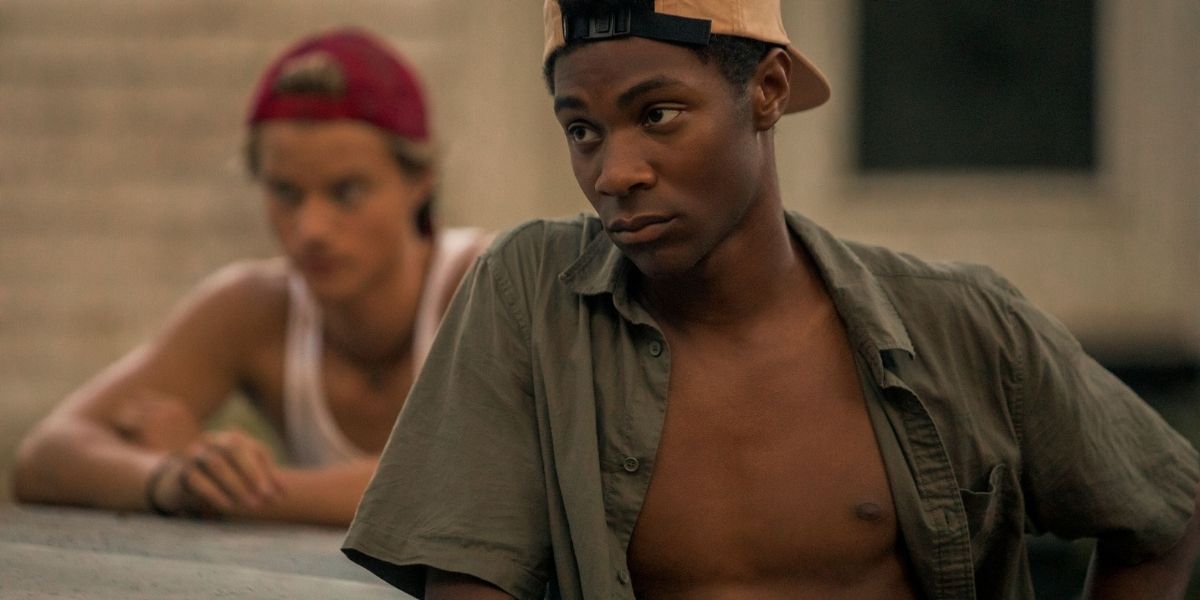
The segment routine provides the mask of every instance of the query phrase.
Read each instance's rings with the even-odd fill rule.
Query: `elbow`
[[[56,483],[62,469],[66,468],[73,462],[61,451],[76,440],[69,426],[64,427],[64,421],[50,417],[38,424],[26,435],[17,448],[11,474],[11,490],[16,501],[31,503],[57,501],[59,487]]]
[[[11,491],[15,499],[20,502],[38,502],[46,499],[38,467],[45,442],[45,436],[39,428],[27,435],[18,446],[11,474]]]

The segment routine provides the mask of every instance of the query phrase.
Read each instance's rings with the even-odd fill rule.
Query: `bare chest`
[[[343,435],[357,447],[367,452],[378,453],[384,446],[409,390],[413,379],[411,361],[378,371],[365,370],[327,351],[322,357],[316,381],[320,388],[329,414]],[[285,430],[285,375],[283,350],[279,349],[261,361],[252,391],[257,403],[280,432]]]
[[[326,357],[322,364],[322,381],[329,410],[335,422],[348,439],[361,449],[374,453],[380,452],[387,441],[413,380],[411,361],[405,360],[386,368],[371,369],[350,363],[326,352]]]
[[[628,563],[641,590],[649,591],[659,584],[746,581],[767,581],[850,580],[884,566],[894,577],[899,571],[896,553],[897,525],[888,481],[851,355],[837,322],[827,334],[803,341],[763,345],[755,349],[717,351],[674,344],[666,420],[649,487],[631,543]]]

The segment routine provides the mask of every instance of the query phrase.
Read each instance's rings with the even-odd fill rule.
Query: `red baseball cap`
[[[417,142],[429,142],[430,134],[424,97],[415,70],[392,48],[366,32],[355,29],[337,29],[304,39],[288,49],[267,68],[256,89],[247,119],[249,127],[272,119],[320,120],[349,119],[360,120]],[[341,77],[340,94],[319,93],[288,89],[279,85],[280,79],[296,68],[315,65],[333,66]]]

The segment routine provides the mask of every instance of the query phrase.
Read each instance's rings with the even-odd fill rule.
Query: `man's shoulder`
[[[986,265],[968,262],[925,259],[912,254],[877,245],[854,242],[841,242],[846,250],[861,264],[862,281],[844,281],[844,292],[857,295],[859,303],[870,302],[882,319],[889,313],[898,317],[913,344],[921,344],[929,353],[932,344],[941,345],[943,340],[958,340],[970,343],[990,344],[1012,328],[1014,310],[1026,305],[1019,291],[995,270]],[[945,350],[956,352],[953,344]]]
[[[240,301],[253,301],[284,308],[278,304],[286,300],[288,283],[290,271],[285,260],[279,257],[267,259],[249,259],[232,262],[213,272],[198,285],[194,293],[203,297],[227,297],[231,300]]]
[[[913,345],[921,348],[925,356],[957,361],[966,352],[964,345],[978,349],[1011,342],[1015,315],[1022,310],[1029,310],[1019,291],[995,270],[986,265],[967,262],[923,259],[912,254],[875,245],[852,242],[843,243],[861,263],[870,282],[865,286],[882,294],[880,305],[898,317]],[[877,297],[867,292],[867,298]]]
[[[240,260],[226,265],[206,277],[185,296],[177,310],[177,317],[199,320],[215,331],[223,331],[240,339],[257,340],[268,334],[281,331],[286,321],[288,306],[288,287],[289,271],[283,258],[270,259]]]
[[[155,381],[162,381],[164,376],[209,387],[220,381],[222,385],[251,382],[262,383],[264,358],[277,356],[283,341],[287,318],[286,269],[275,261],[237,261],[218,269],[200,282],[178,301],[163,325],[145,343],[138,368],[157,373]]]
[[[498,235],[482,256],[487,260],[498,264],[508,271],[521,272],[526,276],[531,275],[530,269],[535,267],[543,277],[554,279],[581,256],[590,244],[605,233],[596,215],[581,213],[572,217],[553,219],[536,219],[524,222]]]
[[[842,241],[883,288],[896,292],[909,291],[936,295],[940,293],[958,294],[964,291],[1002,299],[1010,298],[1018,293],[1015,287],[992,267],[983,264],[960,261],[925,259],[909,253],[882,246],[851,241]]]

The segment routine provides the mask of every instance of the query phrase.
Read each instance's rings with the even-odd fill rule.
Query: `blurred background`
[[[67,393],[153,332],[180,296],[206,274],[235,258],[273,255],[257,192],[241,168],[242,121],[251,88],[266,62],[298,36],[333,26],[361,25],[392,41],[423,73],[442,153],[441,222],[500,229],[537,216],[565,216],[588,208],[576,186],[541,76],[541,1],[394,0],[288,1],[8,0],[0,3],[0,473],[5,480],[19,436]],[[785,203],[847,238],[883,244],[932,258],[990,263],[1069,327],[1092,353],[1132,385],[1194,442],[1200,437],[1200,35],[1200,4],[1190,0],[937,3],[939,9],[873,0],[783,0],[785,23],[796,45],[826,71],[835,92],[829,105],[787,118],[778,126],[777,147]],[[1074,585],[1080,547],[1039,539],[1034,558],[1047,598]]]

